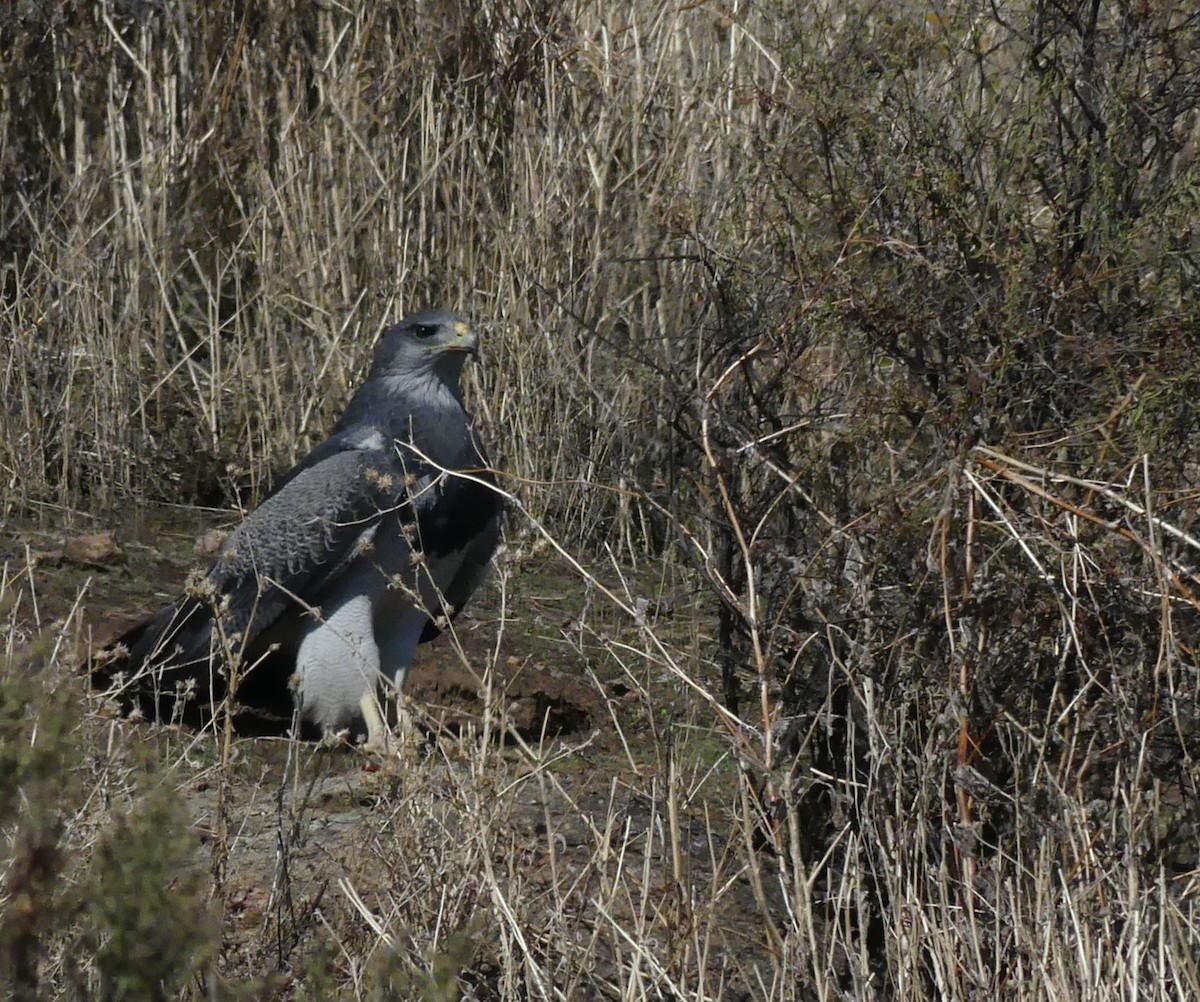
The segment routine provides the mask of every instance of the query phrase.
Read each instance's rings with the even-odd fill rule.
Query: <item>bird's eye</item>
[[[413,329],[414,335],[419,339],[426,339],[435,335],[439,328],[435,325],[414,324]]]

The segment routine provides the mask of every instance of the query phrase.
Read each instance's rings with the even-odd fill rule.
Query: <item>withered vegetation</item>
[[[1200,997],[1200,552],[1197,399],[1200,395],[1200,16],[1186,4],[1116,0],[788,3],[509,0],[349,3],[14,0],[0,27],[0,506],[5,518],[0,675],[0,978],[14,999],[1183,999]],[[132,503],[245,507],[330,427],[385,320],[426,302],[468,311],[484,331],[485,360],[469,388],[512,500],[507,550],[472,627],[434,656],[468,680],[474,708],[452,724],[426,708],[427,755],[402,767],[360,775],[354,755],[290,741],[247,741],[221,725],[200,733],[115,719],[79,676],[75,643],[124,580],[160,566],[150,555],[91,577],[36,559],[41,539],[123,523]]]

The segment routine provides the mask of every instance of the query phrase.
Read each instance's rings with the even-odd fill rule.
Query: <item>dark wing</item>
[[[494,489],[495,479],[481,445],[472,434],[471,447],[473,466],[461,468],[466,477],[444,472],[438,475],[427,497],[413,495],[420,548],[432,556],[461,553],[462,559],[455,575],[442,589],[443,600],[451,607],[451,619],[461,610],[482,582],[499,543],[503,516],[502,496]],[[421,644],[433,640],[442,632],[431,619],[425,626],[420,638]]]
[[[110,681],[120,672],[130,679],[145,708],[147,688],[153,713],[162,714],[161,696],[170,700],[179,686],[190,687],[200,700],[220,698],[224,691],[222,668],[228,651],[240,656],[287,613],[295,614],[318,602],[321,594],[344,570],[369,538],[383,515],[404,504],[405,479],[389,440],[379,429],[361,429],[338,450],[324,447],[246,518],[224,545],[205,578],[190,593],[134,628],[117,642],[129,653],[109,660],[96,674]]]
[[[360,425],[345,430],[337,431],[314,448],[295,465],[276,478],[268,495],[260,503],[260,507],[283,490],[294,480],[308,470],[323,463],[341,453],[345,452],[382,450],[389,447],[390,439],[382,428],[374,425]]]

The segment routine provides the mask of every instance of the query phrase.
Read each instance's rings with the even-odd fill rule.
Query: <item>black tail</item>
[[[93,688],[109,693],[127,713],[138,709],[146,718],[200,725],[210,719],[212,705],[224,697],[226,690],[222,659],[212,648],[212,613],[207,604],[190,597],[173,603],[134,626],[93,658],[87,667]]]
[[[146,719],[180,723],[199,729],[212,721],[216,708],[228,694],[228,674],[220,637],[214,636],[212,605],[197,598],[185,597],[144,619],[97,654],[86,667],[93,689],[108,693],[127,715],[137,710]],[[245,660],[254,667],[238,682],[234,722],[237,732],[248,735],[283,734],[293,725],[293,703],[288,680],[295,667],[295,647],[261,650]],[[238,638],[227,638],[232,645]]]

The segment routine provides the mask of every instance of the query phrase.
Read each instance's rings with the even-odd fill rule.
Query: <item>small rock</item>
[[[87,566],[102,567],[109,566],[124,559],[124,554],[115,539],[115,534],[111,529],[103,532],[82,535],[66,540],[63,549],[63,559],[70,563]]]

